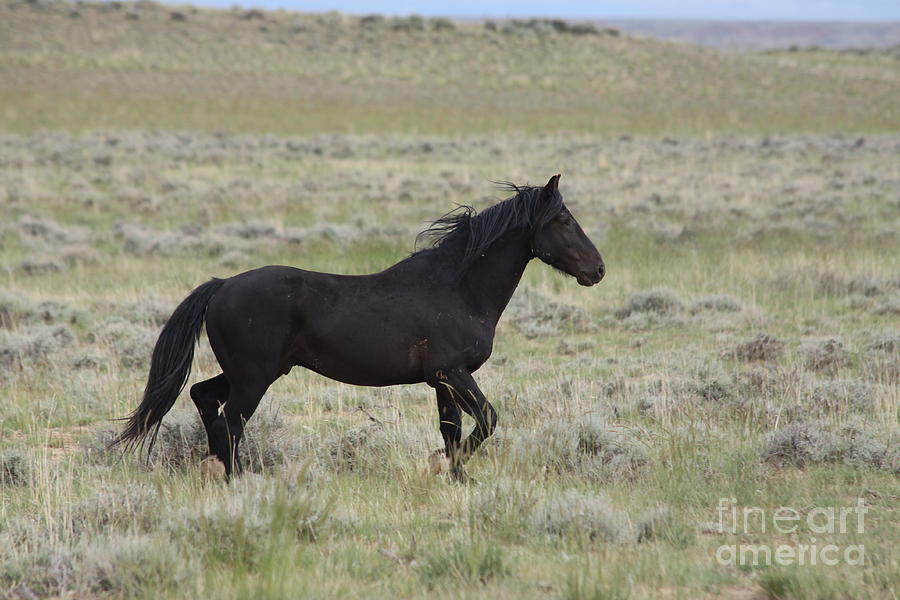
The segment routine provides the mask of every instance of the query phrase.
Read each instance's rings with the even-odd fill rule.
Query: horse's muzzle
[[[583,272],[576,276],[576,279],[579,284],[587,287],[595,285],[601,281],[605,275],[605,265],[601,262],[595,271],[591,271]]]

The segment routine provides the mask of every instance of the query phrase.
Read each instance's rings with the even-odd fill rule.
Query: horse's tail
[[[142,445],[146,437],[152,432],[149,451],[152,447],[164,416],[172,407],[187,381],[191,370],[195,345],[204,324],[208,303],[226,281],[214,278],[195,289],[175,310],[164,326],[154,348],[148,378],[141,403],[127,419],[124,431],[110,443],[110,447],[123,443],[128,450]]]

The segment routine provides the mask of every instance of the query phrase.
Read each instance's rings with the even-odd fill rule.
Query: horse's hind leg
[[[217,457],[210,460],[209,456],[214,456],[213,447],[213,436],[211,429],[213,423],[219,415],[220,408],[228,399],[230,388],[228,381],[224,374],[220,375],[193,385],[190,390],[190,395],[197,408],[207,434],[209,449],[208,457],[201,464],[201,470],[207,474],[212,474],[224,468],[224,463],[220,466],[216,466]]]
[[[259,381],[249,381],[238,382],[230,379],[229,393],[227,400],[221,407],[208,428],[211,453],[217,457],[225,466],[226,476],[230,477],[235,470],[238,474],[242,470],[238,451],[245,424],[255,411],[260,401],[271,383],[269,380]]]
[[[209,427],[218,415],[220,406],[224,404],[228,398],[230,385],[224,374],[220,374],[212,378],[198,383],[192,386],[190,390],[190,395],[197,408],[205,428],[209,433]]]

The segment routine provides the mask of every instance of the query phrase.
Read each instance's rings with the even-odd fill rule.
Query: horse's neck
[[[472,264],[463,278],[461,284],[475,310],[496,324],[511,298],[532,255],[529,237],[525,232],[507,234],[494,242],[488,250]]]

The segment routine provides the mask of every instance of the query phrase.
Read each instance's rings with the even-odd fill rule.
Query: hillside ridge
[[[565,130],[600,133],[702,133],[710,131],[827,131],[836,123],[857,131],[892,130],[900,126],[900,71],[895,60],[884,57],[841,59],[736,54],[687,44],[620,35],[618,30],[552,19],[475,23],[417,17],[348,16],[337,13],[313,14],[236,8],[227,10],[162,5],[144,0],[133,3],[7,2],[0,4],[0,102],[0,128],[13,131],[153,128],[308,133],[320,131],[442,133],[518,130],[530,131]]]

